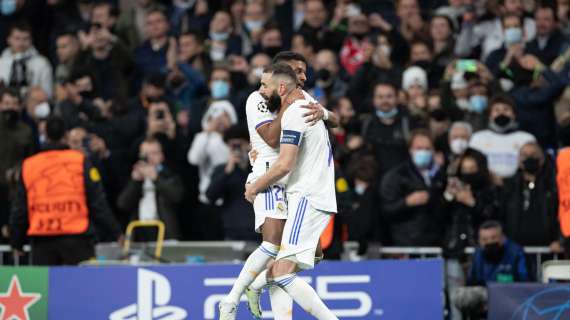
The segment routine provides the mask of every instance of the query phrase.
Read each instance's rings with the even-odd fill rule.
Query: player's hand
[[[258,156],[258,151],[254,149],[252,149],[248,152],[249,162],[250,160],[250,165],[253,167],[256,160]]]
[[[302,115],[305,119],[305,122],[309,124],[309,126],[312,126],[322,119],[323,119],[325,110],[323,106],[320,104],[314,103],[310,103],[312,104],[302,106],[302,108],[308,109],[308,111]]]
[[[255,198],[257,194],[254,190],[253,184],[249,183],[248,182],[245,186],[245,188],[246,190],[244,195],[246,200],[251,203],[253,204]]]

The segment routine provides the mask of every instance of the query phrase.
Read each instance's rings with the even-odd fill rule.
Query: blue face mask
[[[215,99],[219,99],[226,98],[229,94],[229,84],[227,81],[221,80],[216,80],[212,82],[211,87],[211,93],[213,98]]]
[[[523,38],[522,30],[519,28],[507,28],[505,31],[505,44],[508,46],[518,43],[522,42]]]
[[[0,8],[0,12],[5,16],[13,14],[16,10],[16,0],[0,0],[1,4]]]
[[[209,33],[211,40],[216,41],[224,41],[228,39],[229,37],[229,33],[219,32],[213,32],[213,31]]]
[[[481,114],[485,111],[488,105],[488,99],[486,96],[478,95],[474,95],[470,97],[470,108],[473,112]]]
[[[262,28],[264,24],[264,21],[262,20],[250,20],[244,22],[245,26],[250,32],[254,30],[258,30]]]
[[[413,151],[412,156],[413,163],[419,168],[421,169],[425,169],[429,167],[431,165],[433,156],[432,152],[429,150],[425,150],[421,149],[423,150],[417,150]]]
[[[397,108],[393,108],[392,110],[386,112],[381,110],[376,110],[376,114],[379,118],[383,119],[387,119],[392,118],[396,116],[398,112]]]

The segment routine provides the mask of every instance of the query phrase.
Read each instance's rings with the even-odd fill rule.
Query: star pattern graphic
[[[41,298],[41,294],[37,293],[26,293],[22,291],[18,277],[14,275],[11,280],[8,290],[4,293],[0,293],[0,320],[30,320],[28,309]]]

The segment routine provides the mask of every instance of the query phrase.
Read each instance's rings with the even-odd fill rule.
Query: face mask
[[[480,174],[478,173],[472,173],[468,174],[461,174],[460,179],[460,180],[469,185],[474,189],[478,189],[482,187],[483,185],[483,180]]]
[[[431,62],[426,60],[419,60],[414,63],[414,65],[419,67],[426,71],[430,69]]]
[[[354,192],[358,195],[363,195],[365,193],[366,189],[366,187],[362,185],[355,185],[354,190]]]
[[[326,82],[331,78],[331,74],[329,70],[325,69],[321,69],[316,72],[316,78],[325,82]]]
[[[264,68],[262,67],[256,67],[258,68],[254,68],[252,72],[253,72],[253,74],[256,78],[261,79],[263,72]]]
[[[391,47],[384,45],[380,45],[379,48],[380,52],[381,50],[382,52],[385,56],[389,57],[391,53]]]
[[[246,29],[251,32],[251,31],[258,30],[262,28],[265,22],[262,20],[250,20],[244,22]]]
[[[225,32],[215,32],[211,31],[209,34],[210,39],[211,39],[214,41],[226,41],[229,37],[229,33]]]
[[[48,103],[46,102],[44,102],[37,105],[34,110],[34,116],[38,119],[46,119],[50,114],[50,107]]]
[[[498,115],[494,120],[494,122],[498,127],[503,128],[508,126],[512,121],[513,120],[509,117],[505,115]]]
[[[272,47],[267,47],[263,49],[263,52],[267,54],[268,56],[273,57],[281,51],[282,51],[282,48],[278,46],[270,46]]]
[[[481,114],[486,110],[488,103],[488,99],[486,96],[478,95],[474,95],[470,97],[470,110],[476,113]]]
[[[1,4],[0,8],[0,12],[5,16],[13,14],[16,10],[16,0],[0,0]]]
[[[412,159],[414,163],[417,167],[421,169],[425,169],[429,167],[432,162],[432,158],[433,156],[431,151],[427,150],[417,150],[412,152]]]
[[[496,264],[500,262],[503,257],[504,253],[504,248],[498,243],[492,243],[484,246],[483,251],[483,253],[484,259],[491,263]]]
[[[470,101],[464,98],[462,98],[457,100],[456,99],[456,103],[457,107],[461,109],[462,110],[469,110],[471,106],[470,103]]]
[[[350,35],[354,37],[359,40],[365,39],[363,38],[366,37],[367,33],[353,33]]]
[[[505,42],[506,46],[509,46],[513,44],[519,43],[521,42],[523,37],[522,30],[519,28],[507,28],[505,31]]]
[[[522,166],[523,170],[530,174],[534,175],[538,173],[540,170],[540,161],[538,158],[534,157],[529,157],[522,162]]]
[[[14,110],[6,110],[2,111],[2,118],[7,125],[11,127],[15,126],[17,123],[19,119],[19,112]]]
[[[91,91],[80,91],[79,93],[82,98],[87,99],[92,99],[93,97],[93,92]]]
[[[227,81],[221,80],[216,80],[212,82],[211,89],[211,93],[213,98],[215,99],[219,99],[226,98],[229,94],[229,84]]]
[[[391,109],[393,110],[388,111],[376,110],[376,115],[381,119],[388,119],[392,118],[396,116],[398,112],[398,109],[396,108]]]
[[[277,93],[278,92],[274,91],[269,98],[267,102],[268,109],[270,112],[274,112],[280,108],[281,104],[281,99]]]
[[[455,138],[457,139],[453,139],[450,143],[450,148],[454,155],[460,155],[464,153],[464,152],[468,147],[468,141],[465,139],[459,138]]]

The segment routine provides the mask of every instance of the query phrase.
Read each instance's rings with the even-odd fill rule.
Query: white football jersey
[[[254,91],[248,98],[246,104],[246,113],[248,128],[252,150],[256,150],[258,154],[253,166],[252,171],[256,177],[262,175],[266,172],[267,167],[273,164],[278,157],[279,152],[279,148],[273,148],[266,143],[257,131],[258,128],[271,122],[275,119],[276,115],[269,111],[265,100],[258,91]]]
[[[311,103],[307,100],[297,100],[287,108],[283,115],[281,122],[282,131],[281,138],[281,145],[292,144],[299,146],[299,151],[296,165],[290,173],[286,189],[287,194],[295,194],[307,197],[308,201],[315,208],[330,213],[337,213],[335,186],[335,176],[333,155],[328,133],[324,122],[320,121],[312,127],[305,122],[303,115],[306,111],[302,106]]]

